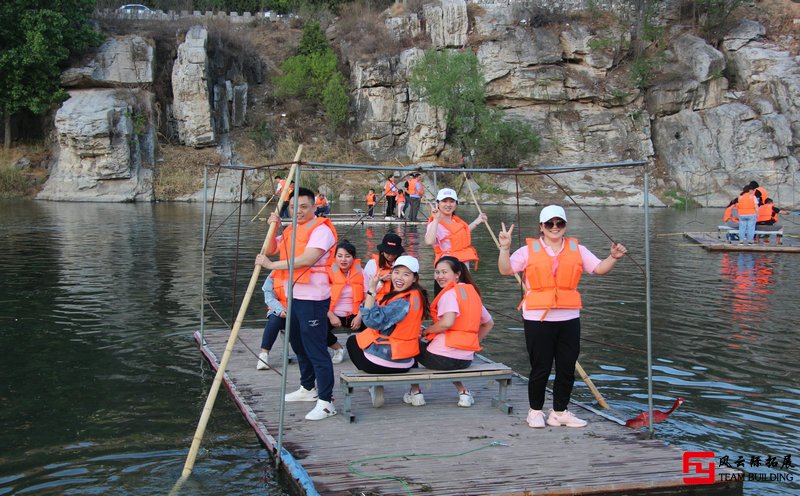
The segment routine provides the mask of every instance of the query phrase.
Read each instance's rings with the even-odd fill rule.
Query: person
[[[280,205],[280,218],[289,218],[289,208],[290,200],[294,191],[294,181],[291,181],[288,187],[289,188],[288,193],[287,200]],[[286,187],[286,180],[282,179],[280,175],[276,175],[275,178],[277,183],[276,188],[276,193],[280,199],[283,188]]]
[[[723,215],[723,221],[726,226],[737,230],[739,226],[738,211],[738,198],[734,198],[729,203]],[[738,235],[729,231],[726,235],[726,239],[730,242],[734,240],[738,240]]]
[[[388,232],[383,238],[381,243],[377,247],[378,253],[373,255],[364,268],[364,280],[368,281],[370,276],[375,275],[379,277],[381,283],[378,288],[377,297],[379,298],[388,293],[391,289],[391,285],[389,279],[393,264],[397,258],[405,253],[400,236],[392,232]]]
[[[778,215],[787,215],[791,212],[775,207],[773,199],[767,198],[764,204],[759,207],[758,206],[756,222],[757,229],[767,231],[778,231],[782,229],[782,227],[778,222]],[[776,243],[780,245],[782,242],[782,235],[776,233]],[[769,235],[765,235],[765,243],[769,243]]]
[[[330,206],[328,201],[326,197],[323,193],[319,193],[316,198],[315,203],[315,215],[318,216],[324,217],[330,214]]]
[[[368,210],[368,216],[370,219],[374,218],[374,210],[377,200],[377,196],[373,189],[369,189],[369,190],[366,196],[366,202]]]
[[[294,253],[290,254],[293,226],[287,226],[280,237],[270,239],[264,252],[268,255],[280,254],[280,261],[272,261],[262,253],[257,256],[255,263],[275,272],[275,284],[282,284],[288,296],[288,283],[293,282],[290,342],[298,361],[301,385],[299,389],[285,396],[286,402],[307,401],[316,401],[315,407],[304,417],[308,420],[321,420],[336,414],[332,396],[334,381],[332,358],[327,351],[327,334],[329,329],[327,315],[330,303],[331,288],[327,273],[327,267],[331,252],[336,243],[336,231],[329,219],[314,216],[315,192],[301,186],[296,192],[298,205],[295,213],[294,202],[290,202],[290,212],[297,217],[297,230]],[[289,281],[288,272],[289,256],[294,260],[294,281]],[[280,225],[281,218],[273,212],[268,221]]]
[[[442,256],[435,266],[434,277],[443,289],[431,304],[430,311],[434,324],[422,330],[423,339],[420,343],[420,352],[416,359],[418,363],[429,369],[440,370],[457,370],[469,367],[474,357],[474,352],[480,350],[480,341],[487,335],[494,325],[492,317],[483,305],[477,286],[463,263],[453,256]],[[459,381],[453,383],[459,395],[458,407],[471,407],[474,403],[473,394]],[[425,405],[424,398],[418,384],[412,384],[406,402],[418,406]]]
[[[607,274],[628,251],[623,244],[612,242],[609,256],[602,261],[575,239],[566,237],[567,217],[563,207],[550,204],[541,210],[539,218],[540,238],[527,238],[526,244],[510,255],[513,225],[507,230],[504,223],[499,235],[500,251],[498,261],[499,272],[505,276],[523,272],[526,292],[522,303],[525,339],[531,367],[528,386],[529,410],[526,423],[533,428],[545,428],[545,420],[542,410],[549,375],[555,361],[555,378],[553,388],[553,406],[546,421],[549,426],[583,427],[588,423],[567,410],[575,379],[574,374],[580,347],[580,318],[581,298],[577,286],[582,272],[599,275]]]
[[[757,214],[757,202],[754,194],[752,185],[748,184],[743,189],[737,200],[737,204],[739,223],[739,244],[752,244],[754,240]]]
[[[331,285],[331,301],[327,316],[331,327],[336,328],[345,328],[355,331],[362,330],[362,318],[358,308],[365,298],[365,285],[360,260],[356,259],[356,247],[346,240],[341,240],[336,247],[334,264],[328,268],[328,274]],[[333,363],[340,363],[343,358],[343,348],[340,353],[337,349],[333,357]],[[336,340],[336,336],[331,333],[329,337],[329,347],[331,335]]]
[[[393,175],[389,175],[384,185],[384,191],[386,203],[387,205],[385,215],[385,219],[389,220],[393,218],[395,214],[396,198],[398,189],[395,183],[394,177]]]
[[[768,197],[767,192],[765,188],[759,185],[757,181],[753,180],[748,184],[752,187],[753,193],[757,202],[757,206],[763,205]]]
[[[398,218],[404,218],[404,213],[406,202],[406,197],[405,193],[403,189],[399,189],[397,195],[396,199],[397,215]]]
[[[268,309],[267,321],[262,336],[261,346],[256,369],[261,370],[269,370],[269,354],[280,331],[285,329],[287,300],[284,287],[281,283],[276,287],[274,283],[273,272],[266,278],[262,287],[265,303]],[[335,335],[329,330],[327,344],[334,351],[332,362],[339,363],[344,359],[344,348],[338,342]]]
[[[381,279],[376,275],[370,276],[365,300],[361,308],[363,321],[367,328],[358,334],[349,336],[346,344],[348,353],[353,363],[359,370],[374,374],[390,374],[405,373],[415,365],[414,357],[418,355],[420,331],[423,319],[427,317],[429,310],[426,291],[419,285],[419,264],[416,258],[405,255],[397,258],[394,262],[390,278],[392,287],[389,293],[380,298],[376,297],[376,291]],[[377,391],[370,387],[370,392],[373,396]]]
[[[424,240],[427,245],[433,246],[435,256],[434,267],[443,255],[450,255],[465,263],[469,269],[469,262],[478,260],[477,252],[471,244],[471,232],[479,225],[489,219],[483,212],[472,222],[468,224],[455,215],[458,205],[458,198],[456,192],[449,188],[444,188],[438,191],[436,205],[431,205],[431,215],[429,219]],[[434,285],[434,294],[438,295],[441,288],[435,280]]]
[[[409,220],[416,222],[421,203],[421,200],[424,195],[424,185],[422,181],[420,173],[414,173],[409,181],[408,190],[409,214],[408,216]]]

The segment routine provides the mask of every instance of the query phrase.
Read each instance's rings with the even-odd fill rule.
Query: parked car
[[[124,14],[133,15],[144,15],[149,14],[153,12],[151,9],[144,5],[140,4],[127,4],[119,7],[118,11]]]

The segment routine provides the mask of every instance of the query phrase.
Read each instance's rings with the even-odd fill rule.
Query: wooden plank
[[[355,494],[401,494],[405,492],[398,480],[369,478],[351,471],[349,466],[365,474],[403,478],[413,494],[457,495],[592,494],[696,494],[696,487],[683,484],[682,450],[657,440],[643,439],[635,432],[573,404],[570,409],[591,423],[584,429],[555,428],[535,429],[527,428],[527,382],[515,375],[508,390],[508,401],[516,407],[510,416],[493,408],[489,399],[497,394],[497,382],[479,378],[465,382],[477,400],[473,408],[457,408],[458,393],[449,382],[434,382],[422,387],[428,404],[422,407],[409,406],[401,401],[406,385],[386,384],[384,407],[373,409],[367,388],[355,389],[351,400],[360,417],[358,424],[349,424],[343,414],[318,422],[305,421],[303,417],[313,407],[313,403],[285,403],[284,446],[313,482],[313,488],[298,485],[297,491],[302,494],[350,495]],[[287,380],[287,392],[299,388],[299,372],[296,364],[290,364],[287,371],[280,370],[281,339],[277,340],[269,360],[277,369],[256,371],[256,357],[240,342],[234,348],[225,382],[239,405],[246,405],[261,440],[275,453],[274,436],[277,436],[282,372]],[[212,363],[224,350],[228,331],[206,330],[204,354]],[[742,481],[720,482],[702,487],[704,495],[724,490],[729,494],[742,494]],[[239,340],[258,351],[262,329],[241,329]],[[356,373],[350,360],[334,365],[336,372]],[[339,391],[339,384],[334,385],[334,405]],[[723,468],[717,473],[734,474],[734,470]],[[565,460],[569,460],[573,469],[565,470]]]

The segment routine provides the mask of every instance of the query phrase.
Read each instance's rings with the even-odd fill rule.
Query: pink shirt
[[[440,221],[436,227],[436,236],[434,246],[438,246],[443,252],[448,252],[451,248],[451,244],[449,239],[445,239],[449,236],[450,232],[443,224],[443,221]],[[433,232],[433,221],[427,225],[426,234]]]
[[[516,273],[523,273],[528,263],[528,248],[526,244],[511,254],[510,261],[512,270]],[[551,308],[546,316],[545,321],[563,321],[580,317],[580,313],[579,309],[565,309]],[[581,255],[584,272],[592,274],[601,260],[582,245],[579,244],[579,250]],[[527,310],[523,303],[523,318],[526,320],[539,321],[546,310]],[[549,256],[554,257],[558,256],[550,247],[543,243],[540,237],[539,242]],[[553,271],[554,275],[558,265],[557,258],[553,258]]]
[[[475,356],[473,351],[454,348],[447,346],[445,342],[445,333],[437,333],[426,349],[430,352],[437,355],[444,356],[460,360],[472,360]],[[451,288],[442,295],[438,303],[438,317],[440,318],[447,313],[455,313],[457,318],[460,313],[456,297],[455,288]],[[488,323],[492,318],[486,308],[482,305],[480,324]]]
[[[321,270],[326,263],[330,255],[329,250],[335,245],[336,240],[330,228],[326,225],[322,224],[313,229],[306,248],[317,248],[326,252],[315,264],[317,267],[311,271],[310,278],[308,283],[295,283],[293,291],[293,297],[300,300],[321,301],[330,298],[331,294],[331,285],[325,270]],[[284,288],[288,296],[288,279],[284,283]],[[307,269],[305,268],[295,268],[295,272]],[[278,236],[277,241],[280,242],[282,236]]]
[[[351,285],[347,284],[342,289],[339,299],[334,307],[333,312],[337,317],[347,317],[352,314],[353,306],[353,289]]]

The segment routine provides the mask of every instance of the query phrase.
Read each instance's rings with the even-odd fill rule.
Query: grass
[[[214,148],[207,148],[197,149],[173,145],[161,145],[161,153],[163,160],[156,166],[154,181],[154,193],[157,200],[168,200],[194,193],[202,188],[203,180],[203,168],[207,165],[216,165],[222,161],[222,157],[218,155]]]
[[[0,149],[0,198],[22,198],[35,196],[46,179],[46,171],[35,166],[47,156],[47,150],[44,143],[34,143],[17,146],[9,149]],[[32,164],[27,170],[18,170],[14,165],[17,161],[24,157],[28,158]]]

